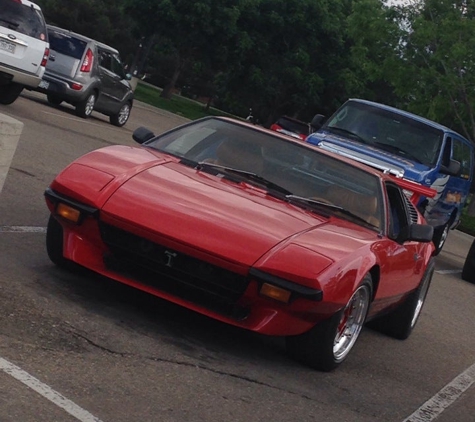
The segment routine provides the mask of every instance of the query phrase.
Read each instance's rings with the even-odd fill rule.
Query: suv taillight
[[[88,49],[80,69],[81,72],[90,72],[92,68],[94,56],[92,50],[90,49]]]
[[[49,56],[49,52],[50,52],[49,48],[45,48],[44,54],[41,64],[42,67],[46,67],[47,61]]]

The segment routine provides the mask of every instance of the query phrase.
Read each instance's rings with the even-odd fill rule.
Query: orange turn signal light
[[[291,292],[282,288],[267,283],[263,283],[260,289],[260,294],[281,302],[286,303],[290,302],[289,301],[291,296]]]
[[[69,221],[76,223],[78,223],[81,215],[80,211],[68,205],[63,203],[59,203],[56,209],[56,213],[63,218]]]

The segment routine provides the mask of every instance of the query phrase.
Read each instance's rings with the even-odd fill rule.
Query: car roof
[[[96,43],[95,44],[104,49],[108,50],[113,53],[118,54],[120,54],[118,50],[108,45],[91,38],[74,32],[73,31],[62,28],[52,25],[48,24],[47,27],[48,31],[49,30],[67,34],[75,37],[83,41]]]
[[[26,5],[24,6],[32,7],[37,10],[41,10],[40,6],[35,3],[32,2],[28,0],[20,0],[21,4]]]
[[[457,132],[445,126],[431,120],[415,114],[410,112],[405,111],[400,109],[383,104],[361,99],[351,98],[347,101],[362,103],[382,109],[387,110],[400,115],[405,116],[412,119],[428,125],[436,129],[442,130],[444,132],[455,134],[460,137],[466,139],[466,138]]]

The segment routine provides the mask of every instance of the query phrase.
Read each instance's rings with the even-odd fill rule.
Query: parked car
[[[310,124],[288,116],[281,116],[276,122],[271,125],[270,129],[278,132],[283,133],[292,137],[302,139],[304,141],[311,132],[311,126]]]
[[[438,194],[433,198],[421,197],[417,205],[430,225],[434,226],[434,241],[437,255],[441,251],[450,229],[455,229],[460,222],[462,210],[467,201],[474,178],[474,154],[475,146],[472,142],[450,129],[422,117],[385,105],[357,99],[351,99],[344,104],[322,125],[324,116],[316,115],[312,124],[317,131],[307,138],[308,142],[337,153],[371,165],[401,177],[435,189]]]
[[[49,50],[48,40],[45,20],[39,6],[27,0],[0,0],[0,104],[11,104],[16,100],[24,88],[34,88],[38,86],[44,73]]]
[[[133,103],[133,91],[129,81],[131,77],[125,73],[119,53],[116,49],[87,37],[64,29],[48,25],[48,31],[50,46],[50,53],[43,78],[37,90],[46,93],[48,101],[52,104],[59,105],[64,101],[73,105],[78,116],[85,118],[89,117],[94,110],[109,116],[111,124],[118,126],[123,126],[129,118]]]
[[[413,330],[426,298],[434,268],[432,236],[433,231],[403,192],[410,189],[415,195],[431,195],[431,189],[393,176],[303,142],[248,123],[226,118],[208,117],[179,127],[158,136],[143,128],[138,128],[132,137],[142,146],[110,146],[85,154],[65,168],[45,191],[46,202],[51,214],[47,225],[46,246],[49,257],[57,265],[67,268],[78,264],[97,273],[231,325],[268,335],[286,336],[288,353],[308,366],[326,371],[334,369],[346,359],[358,338],[364,323],[371,320],[378,329],[399,339],[406,339]]]

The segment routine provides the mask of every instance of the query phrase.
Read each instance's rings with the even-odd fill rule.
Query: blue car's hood
[[[317,145],[327,150],[356,160],[380,169],[385,169],[398,176],[421,183],[424,181],[431,168],[426,165],[415,162],[408,158],[403,157],[373,146],[369,145],[341,136],[323,130],[312,134],[307,138],[307,142]]]

